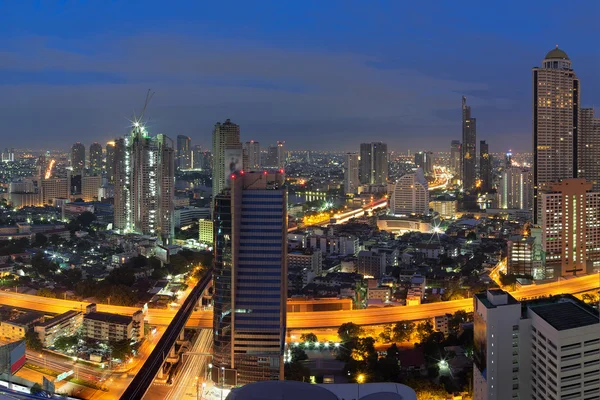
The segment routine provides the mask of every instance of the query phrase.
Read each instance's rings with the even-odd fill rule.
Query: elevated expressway
[[[461,310],[471,311],[473,303],[472,299],[460,300],[425,304],[413,306],[343,311],[307,312],[287,313],[287,328],[292,329],[327,328],[336,327],[346,322],[353,322],[360,325],[371,325],[391,323],[403,320],[420,320]],[[545,284],[528,286],[512,293],[514,297],[520,300],[567,293],[575,294],[589,291],[600,288],[600,274],[594,274]],[[87,303],[74,301],[47,298],[29,295],[5,292],[0,292],[0,304],[24,308],[51,313],[62,313],[72,309],[79,310],[84,310]],[[146,319],[149,324],[168,326],[178,310],[148,309]],[[191,328],[212,328],[212,311],[194,311],[187,322],[186,327]],[[132,307],[114,306],[98,304],[98,311],[128,315],[132,314],[139,309]]]

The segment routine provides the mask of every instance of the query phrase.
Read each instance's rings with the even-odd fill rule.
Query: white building
[[[295,270],[302,270],[306,269],[312,272],[316,277],[322,273],[322,251],[318,249],[313,250],[303,251],[293,251],[288,253],[288,270],[292,271]]]
[[[503,209],[520,209],[527,210],[532,207],[532,199],[533,189],[532,185],[533,179],[532,172],[527,169],[523,169],[519,167],[510,167],[503,171],[501,177],[498,189],[498,199],[499,207]]]
[[[414,173],[403,175],[393,186],[393,191],[389,194],[390,202],[390,212],[395,215],[427,214],[429,210],[429,200],[428,185],[423,173],[422,169],[418,168]]]
[[[474,296],[474,400],[492,400],[511,399],[556,400],[563,399],[574,400],[597,399],[600,393],[600,322],[597,311],[571,296],[556,297],[528,302],[523,305],[506,292],[496,289]]]
[[[210,217],[210,209],[190,206],[182,207],[174,209],[174,226],[178,228],[189,225],[193,222],[206,218]]]
[[[252,140],[245,143],[244,148],[245,157],[247,160],[247,165],[244,166],[244,169],[256,169],[260,167],[261,163],[260,156],[261,158],[260,147],[260,142]]]
[[[359,186],[360,186],[359,175],[359,155],[356,153],[345,153],[344,178],[344,189],[346,194],[356,194]]]

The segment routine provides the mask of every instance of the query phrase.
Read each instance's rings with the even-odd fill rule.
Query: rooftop
[[[63,321],[67,319],[72,318],[76,316],[81,313],[79,311],[71,310],[68,311],[62,314],[58,315],[39,324],[38,325],[38,326],[42,326],[48,328],[62,322]]]
[[[560,59],[569,60],[569,58],[567,54],[556,46],[557,47],[553,49],[546,54],[545,59]]]
[[[86,319],[104,322],[122,325],[127,325],[132,322],[132,317],[128,316],[121,315],[101,312],[91,312],[84,315],[84,319]]]
[[[585,307],[574,300],[561,298],[558,302],[539,304],[533,304],[527,305],[530,309],[557,330],[560,331],[582,327],[595,324],[600,324],[600,321],[597,310],[594,314],[592,309]]]

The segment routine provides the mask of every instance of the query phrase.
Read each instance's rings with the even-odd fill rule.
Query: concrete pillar
[[[182,329],[179,334],[179,340],[181,341],[185,340],[184,329]]]
[[[159,369],[157,374],[157,378],[159,379],[163,379],[164,377],[163,368],[164,370],[164,363]]]
[[[174,357],[176,357],[175,346],[172,346],[169,351],[169,356],[168,356],[169,358]]]

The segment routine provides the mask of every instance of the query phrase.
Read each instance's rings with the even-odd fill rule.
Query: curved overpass
[[[361,325],[372,325],[393,323],[404,320],[417,320],[429,318],[461,310],[472,310],[473,303],[472,299],[461,300],[424,304],[416,306],[394,307],[345,311],[287,313],[287,329],[316,328],[324,328],[337,327],[346,322],[351,322]],[[576,294],[600,288],[600,273],[553,283],[531,286],[512,293],[514,297],[520,300],[543,296],[556,295],[566,293]],[[54,299],[28,295],[4,292],[0,292],[0,304],[37,310],[45,312],[60,313],[73,309],[84,309],[88,303],[74,301]],[[150,309],[146,317],[148,323],[156,325],[169,325],[177,310],[166,310]],[[212,328],[212,311],[195,311],[189,319],[186,326],[191,327]],[[130,315],[138,309],[133,307],[113,306],[98,304],[98,311]]]

